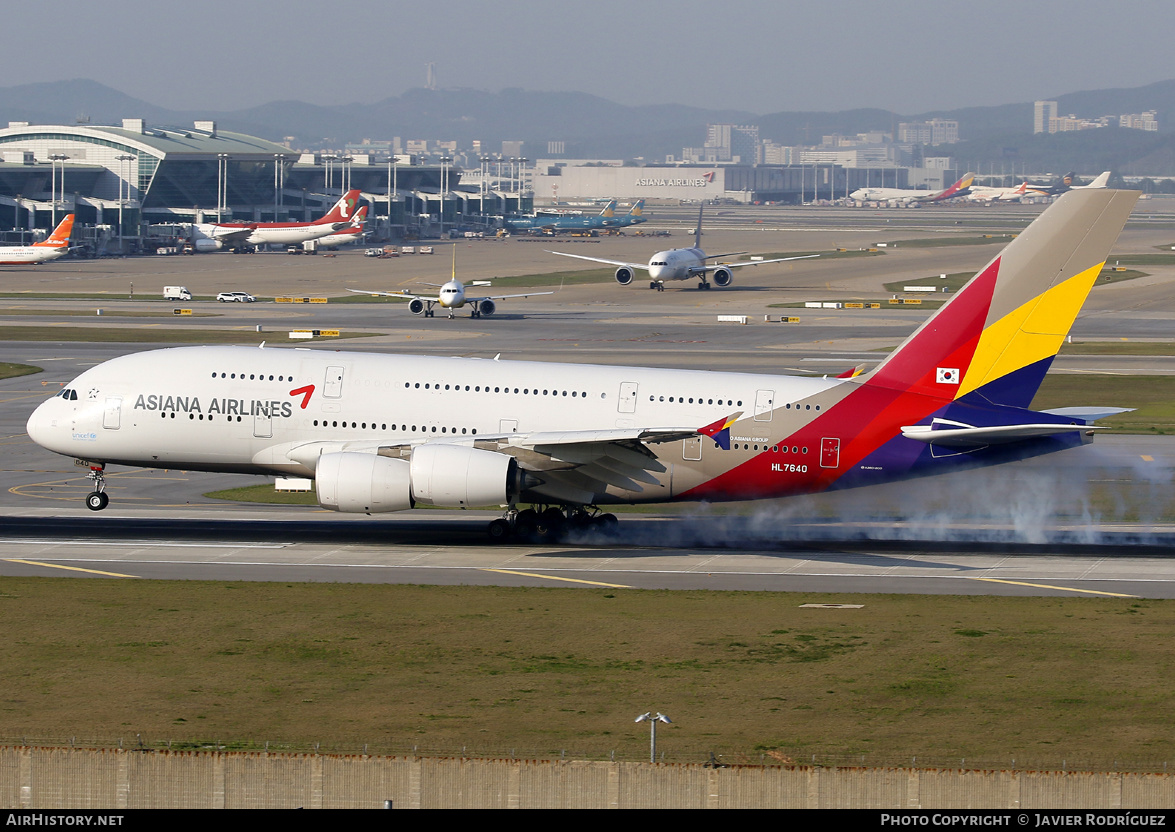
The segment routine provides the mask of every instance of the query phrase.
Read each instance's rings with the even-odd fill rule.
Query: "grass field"
[[[632,722],[644,710],[659,710],[675,720],[658,733],[668,761],[703,761],[710,752],[756,761],[765,752],[800,760],[811,754],[862,754],[866,763],[945,760],[1061,766],[1162,765],[1174,741],[1171,637],[1175,603],[1118,598],[1017,598],[642,591],[598,588],[568,589],[5,578],[0,596],[0,624],[10,636],[0,647],[0,733],[13,737],[121,737],[235,747],[370,744],[372,751],[420,748],[479,754],[546,753],[639,760],[647,751],[648,731]],[[801,603],[863,603],[863,609],[804,609]]]
[[[43,368],[30,365],[4,362],[0,362],[0,380],[10,378],[18,377],[42,372]]]
[[[1007,244],[1016,234],[1008,234],[992,234],[968,237],[945,234],[938,237],[903,240],[895,241],[889,245],[900,248],[929,248],[958,246],[981,245],[1000,243]]]
[[[1032,409],[1039,410],[1068,406],[1100,406],[1137,408],[1131,412],[1101,420],[1097,423],[1122,432],[1163,435],[1175,432],[1175,376],[1141,376],[1066,374],[1049,374],[1045,379],[1032,403]]]
[[[62,342],[182,344],[256,344],[262,341],[275,342],[289,340],[286,330],[262,332],[252,330],[223,330],[184,328],[165,328],[157,325],[139,328],[48,326],[0,326],[0,340],[22,342]],[[336,338],[320,338],[307,340],[322,341],[375,336],[379,333],[343,332]]]
[[[99,317],[94,309],[84,310],[71,309],[67,310],[36,308],[6,308],[0,310],[0,316],[40,316],[88,317],[95,318]],[[108,310],[104,311],[100,318],[170,318],[177,317],[169,310],[161,310],[155,311],[131,310],[114,311]],[[221,313],[193,312],[189,317],[221,317]]]

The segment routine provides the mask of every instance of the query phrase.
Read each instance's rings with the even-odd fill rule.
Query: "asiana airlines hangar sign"
[[[548,168],[537,167],[534,185],[536,199],[540,201],[548,200],[556,195],[561,200],[568,198],[667,199],[712,199],[726,196],[723,168],[633,167],[568,167],[559,168],[560,175],[552,176],[542,172]]]

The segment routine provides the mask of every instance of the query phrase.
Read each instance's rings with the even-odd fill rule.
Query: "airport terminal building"
[[[469,216],[500,215],[531,208],[527,195],[494,189],[462,189],[459,169],[414,165],[409,158],[303,154],[261,138],[218,129],[215,121],[196,121],[191,128],[150,126],[142,119],[124,119],[120,126],[89,125],[36,125],[14,121],[0,131],[0,227],[6,242],[27,242],[35,229],[46,230],[67,213],[76,214],[75,239],[82,238],[99,248],[144,236],[152,225],[217,221],[300,221],[321,216],[348,188],[359,188],[372,207],[368,223],[390,237],[438,224],[456,225]]]

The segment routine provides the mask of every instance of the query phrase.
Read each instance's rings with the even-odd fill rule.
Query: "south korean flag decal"
[[[958,368],[946,368],[938,367],[936,370],[936,383],[943,384],[952,384],[956,385],[960,383],[960,372]]]

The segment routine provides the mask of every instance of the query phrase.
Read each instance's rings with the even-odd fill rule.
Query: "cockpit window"
[[[72,401],[77,401],[78,399],[76,391],[66,388],[61,391],[58,395],[64,399]]]

